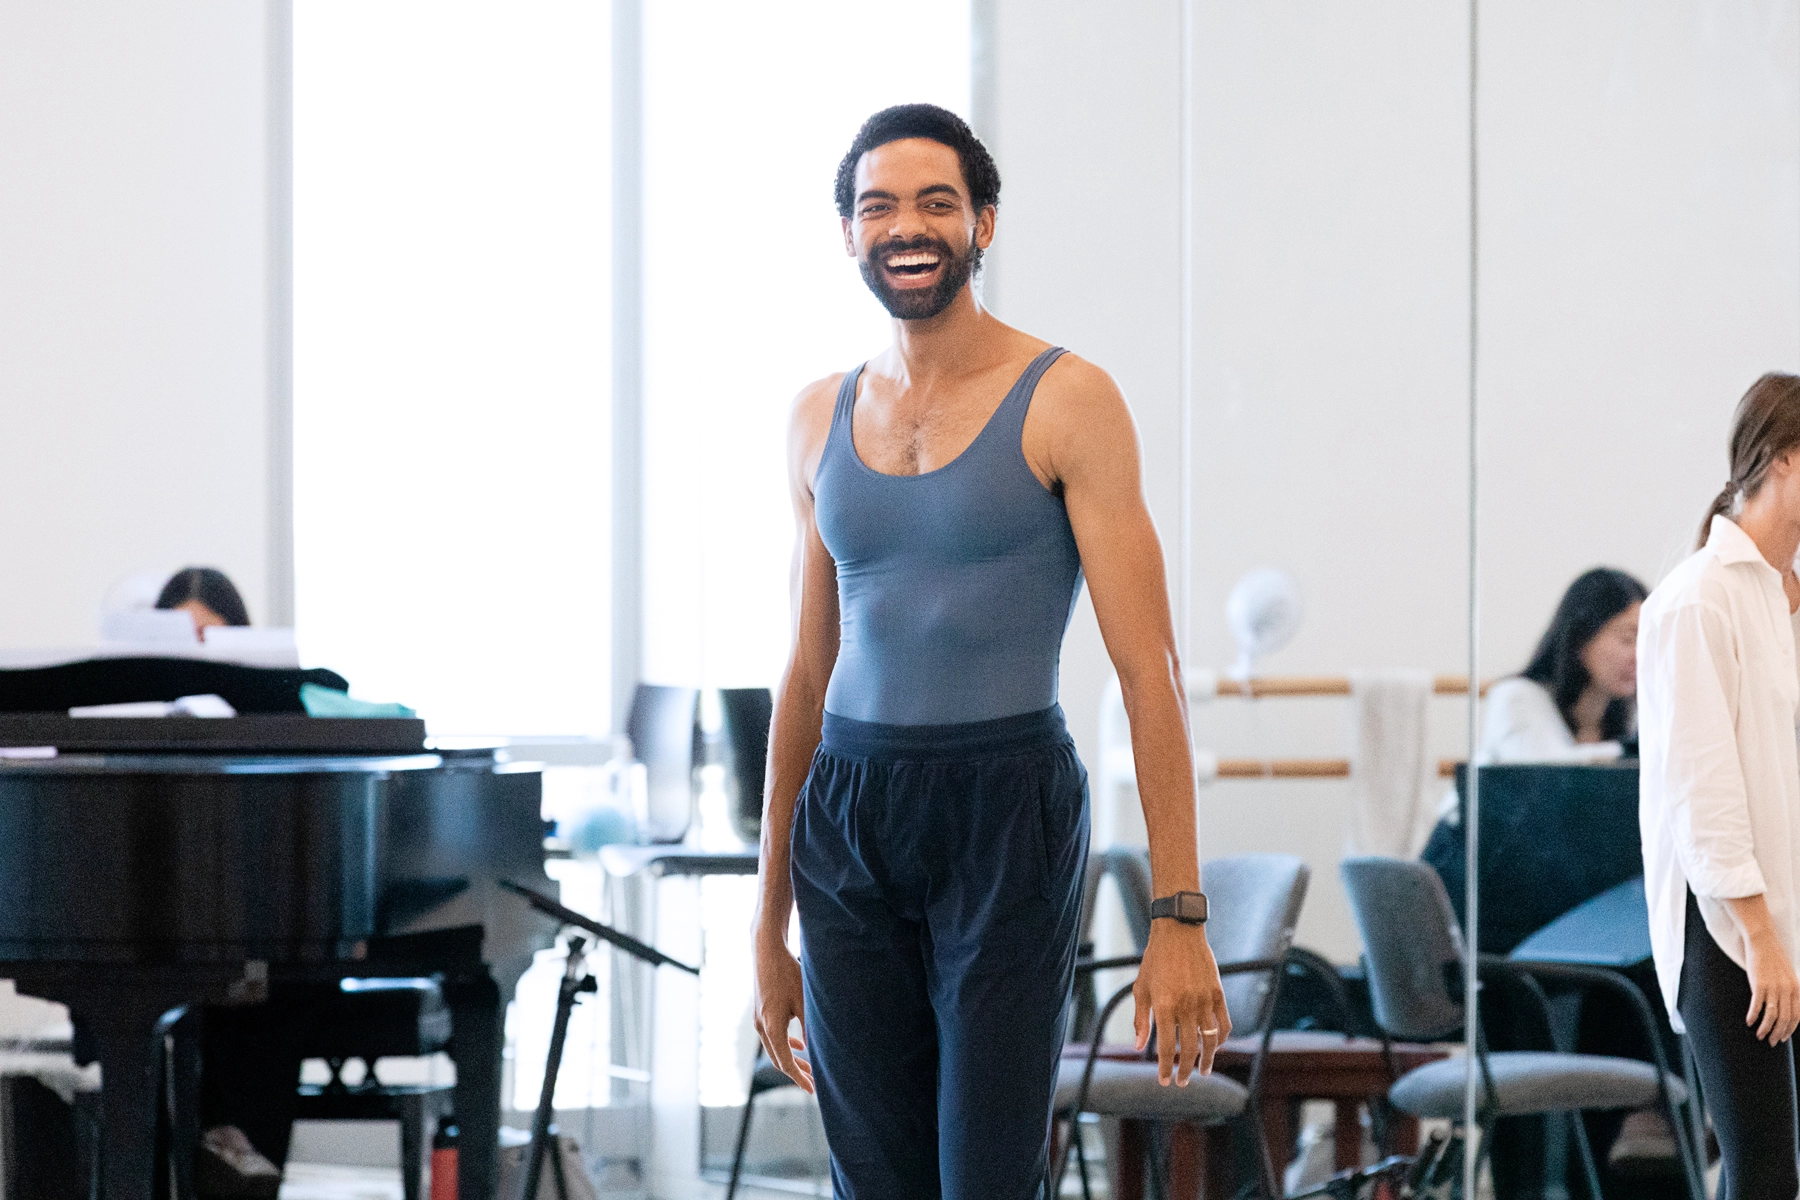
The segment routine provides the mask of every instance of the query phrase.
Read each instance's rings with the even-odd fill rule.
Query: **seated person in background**
[[[247,626],[251,624],[246,605],[230,579],[219,570],[208,567],[187,567],[176,573],[164,586],[155,604],[156,609],[187,611],[194,621],[196,639],[203,640],[205,628],[221,626]]]
[[[1624,742],[1635,739],[1636,646],[1639,612],[1648,590],[1628,573],[1610,568],[1595,568],[1578,577],[1568,588],[1528,665],[1519,675],[1496,682],[1488,691],[1477,763],[1481,765],[1557,762],[1607,762],[1622,756]]]
[[[1639,616],[1647,591],[1637,579],[1619,570],[1596,567],[1570,584],[1528,665],[1519,675],[1498,681],[1487,691],[1478,765],[1549,763],[1588,764],[1617,760],[1635,740],[1636,644]],[[1659,1111],[1595,1113],[1582,1118],[1600,1163],[1606,1196],[1650,1197],[1680,1195],[1674,1137]],[[1506,1199],[1551,1195],[1557,1188],[1545,1180],[1546,1119],[1509,1118],[1496,1125],[1492,1146],[1496,1196]],[[1544,1049],[1549,1043],[1533,1000],[1496,985],[1483,1003],[1484,1027],[1495,1049]],[[1584,1000],[1577,1041],[1581,1051],[1649,1058],[1648,1048],[1639,1044],[1631,1014],[1609,996],[1593,995]],[[1423,857],[1434,865],[1453,858],[1457,868],[1452,877],[1461,883],[1462,833],[1457,827],[1454,791],[1442,821]],[[1657,996],[1653,973],[1641,969],[1632,976],[1649,997]],[[1578,1168],[1567,1151],[1562,1156],[1570,1189],[1580,1189]]]

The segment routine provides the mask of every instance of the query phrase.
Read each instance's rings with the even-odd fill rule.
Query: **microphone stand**
[[[557,1007],[538,1106],[534,1118],[521,1200],[536,1200],[542,1176],[543,1159],[558,1131],[554,1124],[554,1095],[572,1012],[580,994],[597,992],[597,981],[585,969],[588,944],[583,937],[570,936],[567,941],[567,960],[558,995]],[[672,966],[698,976],[698,967],[681,962],[609,926],[593,920],[533,890],[503,879],[499,884],[563,926],[579,928],[641,960],[657,965]],[[560,1149],[550,1158],[560,1200],[569,1200]]]

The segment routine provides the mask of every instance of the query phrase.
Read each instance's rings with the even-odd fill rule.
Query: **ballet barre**
[[[1189,706],[1227,698],[1257,699],[1291,697],[1351,697],[1355,688],[1350,676],[1269,676],[1235,679],[1202,669],[1187,671],[1185,682]],[[1218,780],[1293,779],[1348,779],[1353,774],[1350,758],[1223,758],[1204,750],[1196,750],[1196,775],[1201,784]],[[1116,678],[1108,682],[1101,713],[1102,776],[1110,782],[1134,782],[1135,770],[1122,695]],[[1468,675],[1439,675],[1431,678],[1431,693],[1442,697],[1468,696],[1470,688]],[[1441,759],[1435,771],[1439,778],[1453,779],[1458,763],[1457,759]],[[1482,681],[1478,695],[1485,697],[1492,682]]]
[[[1221,779],[1343,779],[1351,776],[1351,763],[1347,758],[1227,759],[1218,759],[1212,778]],[[1437,774],[1441,778],[1452,778],[1459,760],[1445,759],[1439,761]]]
[[[1220,676],[1213,679],[1213,696],[1254,699],[1282,697],[1349,697],[1352,693],[1352,680],[1346,676],[1275,676],[1239,680]],[[1220,758],[1210,777],[1217,779],[1343,779],[1351,776],[1351,764],[1348,758],[1292,758],[1270,759]],[[1470,690],[1468,675],[1439,675],[1432,679],[1432,693],[1439,696],[1466,696]],[[1440,778],[1453,778],[1458,761],[1446,758],[1438,763],[1437,773]],[[1478,693],[1484,697],[1490,684],[1483,682]]]
[[[1307,696],[1348,696],[1352,694],[1351,679],[1341,676],[1274,676],[1242,680],[1217,677],[1214,695],[1249,698]],[[1468,676],[1446,675],[1434,677],[1432,690],[1435,695],[1446,696],[1467,695],[1469,686]],[[1485,697],[1489,684],[1483,683],[1480,693]]]

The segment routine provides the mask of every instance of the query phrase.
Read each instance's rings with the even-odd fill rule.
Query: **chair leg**
[[[1495,1118],[1489,1117],[1479,1121],[1477,1127],[1478,1145],[1475,1152],[1475,1161],[1474,1174],[1479,1188],[1479,1179],[1482,1168],[1489,1161]],[[1452,1195],[1457,1200],[1477,1200],[1474,1196],[1464,1196],[1465,1171],[1459,1170],[1454,1180]]]
[[[1670,1122],[1683,1173],[1683,1178],[1690,1200],[1705,1200],[1703,1170],[1704,1140],[1697,1149],[1691,1145],[1688,1136],[1682,1129],[1682,1119],[1672,1099],[1667,1106],[1666,1115]]]
[[[1078,1121],[1071,1119],[1071,1139],[1074,1143],[1074,1147],[1082,1190],[1083,1200],[1093,1200],[1088,1165],[1085,1155],[1085,1150]],[[1057,1185],[1060,1192],[1060,1178]]]
[[[1706,1124],[1704,1098],[1701,1093],[1696,1062],[1689,1039],[1682,1037],[1683,1070],[1688,1093],[1687,1105],[1691,1137],[1685,1148],[1684,1161],[1688,1171],[1688,1183],[1691,1200],[1705,1200],[1704,1178],[1707,1164],[1706,1149]]]
[[[1152,1200],[1173,1200],[1173,1189],[1168,1160],[1172,1152],[1172,1128],[1165,1123],[1158,1121],[1148,1131],[1149,1152],[1147,1156],[1152,1196]]]
[[[747,1095],[744,1111],[739,1128],[728,1187],[724,1200],[734,1200],[742,1169],[757,1091],[753,1087]]]
[[[1045,1200],[1051,1200],[1059,1194],[1062,1180],[1066,1175],[1072,1149],[1079,1163],[1083,1161],[1079,1132],[1078,1114],[1072,1113],[1068,1116],[1069,1134],[1059,1143],[1053,1135],[1051,1147],[1053,1153],[1047,1167],[1044,1188]],[[1086,1191],[1085,1167],[1083,1171],[1084,1191],[1084,1200],[1091,1200]],[[1052,1132],[1054,1135],[1055,1123],[1061,1118],[1052,1115]]]
[[[1577,1110],[1571,1110],[1567,1114],[1572,1126],[1574,1138],[1591,1200],[1603,1200],[1598,1171],[1581,1112]]]
[[[409,1095],[402,1100],[400,1110],[401,1171],[404,1200],[421,1200],[422,1167],[425,1112],[424,1096]]]

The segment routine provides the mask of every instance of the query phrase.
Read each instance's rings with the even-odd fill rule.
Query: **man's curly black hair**
[[[847,219],[853,215],[855,170],[863,154],[898,139],[921,138],[938,142],[957,152],[965,183],[976,211],[999,204],[1000,177],[992,156],[963,119],[950,111],[932,104],[909,104],[890,107],[873,115],[863,124],[838,169],[835,184],[835,200],[839,215]]]

